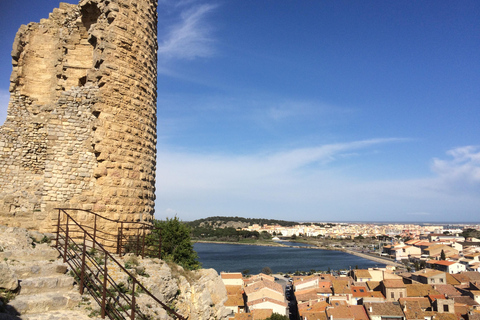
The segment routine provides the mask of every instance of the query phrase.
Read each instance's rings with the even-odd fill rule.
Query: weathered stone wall
[[[157,25],[156,0],[81,0],[78,5],[61,3],[46,20],[21,26],[14,41],[12,55],[11,95],[6,122],[0,129],[0,224],[49,231],[56,222],[57,213],[53,208],[64,207],[88,209],[107,217],[124,221],[150,221],[153,216],[155,192],[156,138],[156,77]]]

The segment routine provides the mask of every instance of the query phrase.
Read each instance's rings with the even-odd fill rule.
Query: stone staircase
[[[89,303],[89,297],[80,295],[74,284],[74,278],[67,273],[67,265],[58,259],[58,251],[46,243],[36,244],[32,241],[33,235],[22,229],[1,227],[0,232],[0,261],[3,270],[10,274],[9,276],[18,281],[18,287],[14,292],[18,294],[3,307],[5,313],[0,313],[0,319],[46,320],[69,319],[81,320],[92,319],[89,315],[91,311],[86,309]],[[6,243],[5,238],[9,233],[11,237]]]

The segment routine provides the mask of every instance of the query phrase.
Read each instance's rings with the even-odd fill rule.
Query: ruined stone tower
[[[124,221],[150,221],[153,217],[155,193],[156,137],[156,102],[157,0],[81,0],[77,6],[63,3],[47,19],[21,26],[14,41],[12,53],[13,70],[10,80],[10,100],[6,122],[0,129],[0,224],[49,231],[56,223],[56,207],[66,207],[88,209],[107,217]]]

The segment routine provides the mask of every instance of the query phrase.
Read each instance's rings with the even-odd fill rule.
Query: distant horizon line
[[[458,221],[454,222],[450,221],[416,221],[412,220],[406,221],[393,221],[377,220],[379,221],[371,220],[353,220],[337,221],[329,220],[331,221],[321,220],[285,220],[277,218],[256,218],[236,216],[230,216],[227,215],[223,216],[213,216],[191,220],[185,221],[186,222],[191,222],[197,220],[213,218],[218,217],[227,218],[231,218],[254,219],[275,220],[289,222],[295,222],[303,224],[306,223],[320,223],[325,224],[332,223],[339,224],[343,223],[356,224],[407,224],[430,225],[468,225],[480,225],[480,221]]]
[[[475,222],[471,221],[470,222],[466,221],[457,222],[439,221],[299,221],[297,222],[304,223],[349,223],[378,224],[418,224],[423,225],[427,224],[434,225],[469,225],[473,224],[476,225],[480,224],[480,221]]]

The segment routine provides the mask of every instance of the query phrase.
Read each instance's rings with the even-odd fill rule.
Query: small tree
[[[250,270],[248,269],[244,269],[242,272],[243,275],[246,276],[250,273]]]
[[[270,317],[265,319],[266,320],[289,320],[289,317],[285,316],[286,315],[281,315],[277,313],[273,313]]]
[[[446,256],[444,250],[443,249],[441,250],[440,259],[442,260],[446,260]]]
[[[260,238],[263,239],[267,239],[267,240],[272,238],[272,236],[266,231],[262,231],[260,234]]]
[[[202,266],[198,260],[198,254],[194,251],[190,236],[190,230],[189,226],[183,223],[176,217],[172,219],[166,218],[166,221],[154,220],[154,226],[155,228],[148,238],[149,242],[154,243],[158,243],[159,234],[158,229],[160,229],[162,242],[162,255],[163,259],[172,261],[189,270],[199,269]]]
[[[270,267],[265,267],[262,269],[262,273],[269,275],[272,274],[272,271]]]

